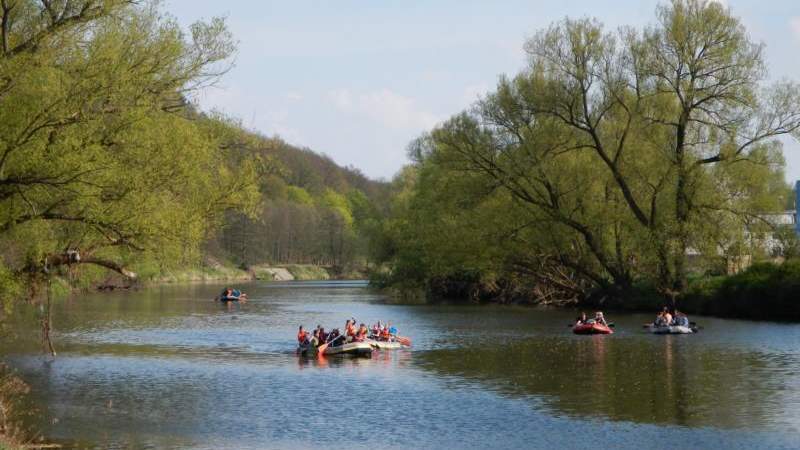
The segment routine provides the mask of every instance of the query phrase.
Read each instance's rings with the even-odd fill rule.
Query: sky
[[[278,135],[289,143],[324,153],[341,165],[356,167],[372,178],[390,179],[407,162],[406,149],[409,142],[442,121],[464,109],[495,86],[501,74],[514,75],[526,67],[526,57],[522,47],[526,39],[553,22],[568,17],[597,17],[609,30],[624,25],[640,27],[653,23],[657,0],[514,0],[492,1],[448,0],[278,0],[166,0],[163,7],[183,25],[222,15],[239,44],[234,66],[217,85],[200,93],[196,99],[204,110],[217,110],[240,119],[244,126],[269,136]],[[800,79],[800,0],[717,0],[727,5],[744,23],[754,41],[766,43],[766,57],[771,79]],[[788,181],[800,180],[800,145],[789,137],[784,140]]]

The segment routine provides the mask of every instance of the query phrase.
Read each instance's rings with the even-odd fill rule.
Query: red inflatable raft
[[[610,328],[608,326],[596,323],[589,323],[585,324],[575,325],[573,328],[573,333],[578,334],[612,334],[613,330]]]

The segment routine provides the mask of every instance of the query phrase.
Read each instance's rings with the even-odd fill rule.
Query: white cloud
[[[397,129],[411,129],[415,130],[432,128],[440,121],[439,117],[433,113],[421,109],[413,98],[403,96],[388,89],[382,89],[377,91],[362,93],[354,93],[347,89],[337,89],[329,92],[328,96],[331,102],[340,110],[348,113],[366,116],[390,128]]]
[[[353,103],[352,96],[348,89],[340,89],[338,90],[330,91],[328,95],[331,100],[336,107],[342,110],[347,111],[352,111]]]
[[[286,98],[293,101],[298,101],[303,100],[304,96],[302,94],[292,91],[285,93]]]
[[[794,16],[789,19],[789,26],[792,33],[795,39],[795,40],[800,41],[800,16]]]

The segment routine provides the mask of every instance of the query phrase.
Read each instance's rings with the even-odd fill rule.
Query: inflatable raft
[[[685,326],[651,326],[650,329],[653,334],[691,334],[695,332],[695,329]]]
[[[387,350],[398,349],[402,348],[405,346],[399,342],[395,341],[383,341],[370,339],[366,341],[373,347],[377,349]]]
[[[612,334],[613,330],[608,326],[597,323],[587,323],[583,324],[578,324],[573,327],[573,333],[581,335],[594,334]]]
[[[328,346],[323,353],[325,355],[335,355],[339,354],[344,355],[346,354],[358,356],[370,356],[373,350],[373,346],[368,342],[352,342],[341,345],[333,346]],[[298,353],[302,355],[313,356],[317,354],[317,347],[311,344],[305,346],[301,346],[297,348]]]

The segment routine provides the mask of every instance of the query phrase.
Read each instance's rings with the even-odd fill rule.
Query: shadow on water
[[[422,368],[435,374],[477,382],[503,395],[541,399],[553,413],[579,417],[603,417],[612,420],[697,427],[754,428],[785,425],[779,412],[787,408],[796,412],[797,396],[789,393],[794,375],[787,368],[800,366],[798,357],[785,355],[776,357],[752,351],[728,350],[693,344],[691,336],[670,336],[618,339],[602,336],[568,338],[546,336],[519,340],[511,345],[432,350],[416,355],[415,362]]]

